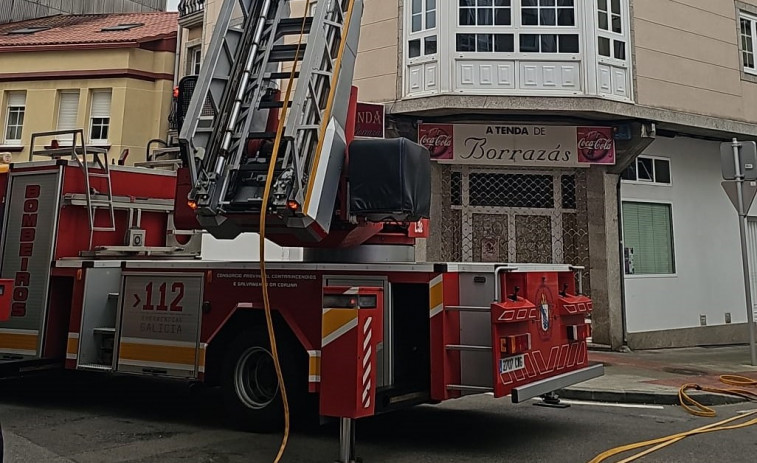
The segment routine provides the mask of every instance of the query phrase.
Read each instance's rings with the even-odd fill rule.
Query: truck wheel
[[[273,359],[266,329],[262,327],[241,333],[230,345],[224,365],[222,389],[226,407],[234,425],[245,430],[261,433],[281,431],[284,425],[283,405]],[[279,355],[291,410],[296,407],[303,392],[301,376],[306,379],[306,367],[298,368],[297,345],[292,345],[291,341],[284,336],[278,336]]]

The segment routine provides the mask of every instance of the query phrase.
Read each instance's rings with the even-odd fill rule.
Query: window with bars
[[[458,0],[457,30],[455,41],[456,52],[497,53],[580,53],[580,43],[576,18],[576,0]],[[577,33],[568,33],[572,28]]]
[[[13,91],[6,94],[6,120],[4,143],[8,145],[15,146],[21,145],[24,120],[25,116],[26,97],[26,93],[22,91]]]
[[[740,43],[742,55],[743,67],[744,71],[751,74],[757,74],[757,66],[755,62],[755,54],[757,30],[757,17],[740,11]]]
[[[410,0],[410,7],[411,9],[409,31],[410,29],[410,38],[408,42],[408,57],[412,59],[424,56],[434,55],[438,52],[437,35],[431,32],[436,30],[437,26],[437,0]]]
[[[79,99],[80,94],[78,90],[72,90],[70,91],[61,91],[59,94],[57,130],[61,131],[66,130],[74,130],[77,126]],[[59,137],[59,141],[66,143],[73,143],[73,135],[64,135]]]
[[[96,144],[108,144],[112,94],[111,90],[97,90],[92,92],[91,106],[90,111],[90,142]]]
[[[598,54],[603,57],[625,61],[627,56],[623,22],[623,15],[626,10],[622,2],[625,0],[597,0],[597,27],[599,31],[597,40]]]
[[[662,275],[675,273],[675,266],[671,204],[630,202],[623,201],[622,205],[623,235],[626,274],[635,275]]]

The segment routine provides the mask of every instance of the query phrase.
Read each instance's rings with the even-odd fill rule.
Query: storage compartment
[[[356,140],[350,144],[349,154],[350,213],[375,222],[393,221],[404,222],[413,222],[429,217],[430,207],[430,154],[426,148],[402,137],[397,139]]]

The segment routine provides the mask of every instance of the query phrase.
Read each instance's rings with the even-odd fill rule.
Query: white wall
[[[707,315],[707,325],[725,325],[725,312],[731,312],[732,323],[745,323],[746,319],[737,214],[721,187],[721,174],[718,143],[679,137],[675,139],[659,138],[644,153],[648,155],[670,158],[672,186],[643,185],[623,183],[621,193],[623,200],[657,201],[672,204],[673,227],[676,275],[670,276],[653,276],[641,275],[625,276],[627,332],[639,332],[696,327],[700,325],[700,314]]]
[[[202,244],[202,252],[201,256],[203,260],[242,261],[257,261],[260,257],[259,235],[255,233],[245,233],[233,240],[217,240],[209,234],[204,234]],[[302,260],[302,250],[298,248],[282,248],[269,241],[266,241],[266,261],[298,261]]]

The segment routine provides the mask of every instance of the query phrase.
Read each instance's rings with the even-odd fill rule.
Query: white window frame
[[[90,106],[88,134],[89,143],[93,145],[109,145],[109,138],[111,126],[112,93],[112,89],[100,89],[96,90],[92,90],[90,96]],[[93,137],[95,127],[99,127],[101,136],[103,129],[106,133],[106,137],[97,138]],[[107,98],[107,100],[97,100]]]
[[[4,144],[8,146],[21,146],[23,137],[23,128],[25,120],[26,104],[26,91],[8,91],[6,94],[6,100],[5,123],[3,129],[3,134]],[[21,123],[13,124],[13,128],[18,131],[18,138],[10,138],[9,135],[11,128],[11,115],[14,111],[18,114],[20,114]],[[23,103],[19,102],[23,98]]]
[[[594,2],[594,10],[596,24],[595,53],[600,63],[606,63],[628,67],[630,54],[631,53],[629,35],[627,32],[630,26],[628,15],[630,11],[627,4],[628,0],[619,0],[620,14],[613,13],[612,4],[613,0],[605,0],[607,10],[605,11],[600,9],[600,4],[603,0],[588,0]],[[610,56],[600,55],[599,39],[605,39],[609,41],[610,47]],[[615,52],[615,46],[616,42],[622,42],[624,45],[624,58],[617,58]],[[608,29],[601,28],[600,22],[599,18],[603,13],[607,15]],[[620,21],[621,31],[616,33],[613,29],[613,20],[616,16]]]
[[[57,131],[66,130],[73,130],[77,128],[78,120],[79,107],[81,96],[81,92],[78,90],[60,90],[58,93],[58,105],[56,129]],[[76,111],[73,115],[73,120],[63,120],[64,113],[62,115],[64,95],[76,95]],[[62,135],[58,137],[60,142],[71,144],[73,143],[73,135]]]
[[[623,257],[624,261],[622,270],[624,278],[629,279],[678,278],[678,270],[676,246],[675,231],[675,213],[673,203],[669,201],[661,200],[638,199],[632,198],[623,198],[621,202],[621,217],[620,226],[623,234],[622,245],[624,253]],[[657,274],[653,273],[626,273],[625,264],[625,250],[627,246],[625,232],[625,224],[622,209],[626,203],[650,204],[667,206],[669,210],[670,230],[670,237],[672,273],[661,273]]]
[[[194,76],[199,75],[201,67],[202,61],[202,44],[198,45],[187,47],[187,76]]]
[[[746,73],[753,75],[757,75],[757,16],[747,13],[743,11],[739,11],[739,44],[740,60],[742,64],[742,70]],[[746,38],[742,33],[741,28],[741,21],[748,21],[750,25],[750,29],[751,37]],[[744,55],[747,53],[751,53],[753,62],[753,66],[748,68]],[[745,37],[749,42],[752,49],[748,51],[744,49],[744,41]]]
[[[671,187],[673,183],[672,163],[670,158],[660,156],[640,155],[634,161],[636,164],[635,174],[636,172],[636,180],[620,179],[623,183],[639,185],[651,185],[656,186]],[[639,159],[643,159],[650,159],[652,162],[652,180],[639,179],[638,168]],[[663,161],[668,163],[670,180],[669,182],[663,182],[657,181],[656,166],[656,161]]]
[[[522,9],[531,7],[523,4],[523,0],[510,0],[511,21],[509,26],[497,25],[480,25],[472,26],[459,24],[460,9],[459,0],[447,0],[453,11],[452,30],[449,35],[451,41],[449,45],[454,55],[460,58],[502,58],[524,60],[545,60],[576,61],[580,60],[584,53],[585,43],[583,39],[584,31],[582,8],[587,0],[574,0],[574,26],[546,25],[523,25]],[[578,52],[573,52],[520,52],[520,36],[525,35],[554,35],[576,35],[578,42]],[[457,34],[509,34],[513,36],[513,52],[479,51],[457,51]]]
[[[408,63],[414,64],[435,59],[439,55],[441,44],[438,31],[439,27],[439,18],[440,4],[446,0],[405,0],[409,13],[404,15],[407,33],[404,48]],[[410,44],[416,40],[420,42],[420,56],[410,57]],[[435,39],[436,43],[436,51],[432,53],[426,53],[426,39]],[[413,16],[420,16],[421,22],[421,28],[417,31],[413,31]],[[419,13],[414,14],[412,9],[415,1],[421,2],[421,9]],[[434,19],[434,23],[433,27],[428,27],[427,20],[429,14],[433,14]]]

